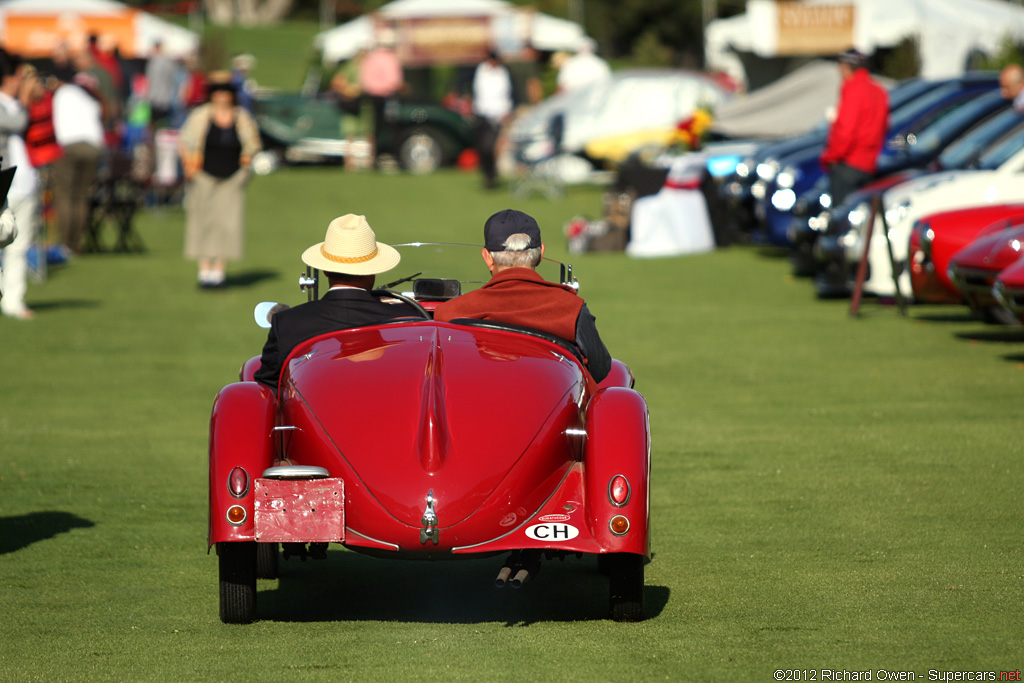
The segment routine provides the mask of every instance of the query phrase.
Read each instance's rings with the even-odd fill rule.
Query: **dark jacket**
[[[271,318],[271,325],[261,358],[261,366],[255,374],[255,380],[277,391],[283,364],[292,350],[302,342],[324,333],[358,327],[374,325],[404,317],[421,317],[412,308],[405,304],[384,303],[365,290],[359,289],[336,289],[328,291],[320,300],[305,303],[278,313]]]

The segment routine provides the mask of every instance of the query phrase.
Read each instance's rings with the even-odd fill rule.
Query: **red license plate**
[[[257,478],[255,482],[255,506],[254,519],[256,540],[260,542],[345,542],[344,492],[343,480],[335,478],[308,480],[284,480]]]

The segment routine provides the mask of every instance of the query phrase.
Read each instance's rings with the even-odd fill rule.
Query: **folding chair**
[[[146,247],[134,227],[133,218],[142,202],[143,192],[142,182],[138,179],[139,171],[132,156],[115,151],[110,157],[104,168],[100,172],[91,202],[89,219],[84,242],[84,252],[103,252],[101,236],[105,226],[110,226],[117,235],[113,251],[143,253]]]
[[[564,129],[564,114],[557,114],[551,118],[547,135],[538,139],[525,141],[516,148],[514,155],[516,168],[515,177],[511,185],[512,195],[519,199],[524,199],[537,190],[552,200],[560,198],[564,195],[564,185],[557,167],[557,159],[562,151],[561,146]]]

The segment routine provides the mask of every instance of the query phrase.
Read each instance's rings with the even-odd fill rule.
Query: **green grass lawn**
[[[565,258],[561,227],[573,214],[599,212],[599,190],[577,189],[556,203],[481,192],[478,176],[449,172],[423,177],[347,173],[337,168],[291,168],[253,181],[250,187],[246,259],[229,270],[234,286],[220,293],[196,290],[194,265],[182,259],[183,215],[175,209],[148,211],[137,219],[148,253],[83,256],[28,292],[38,318],[27,324],[0,318],[0,650],[0,680],[619,680],[769,681],[776,669],[813,669],[987,671],[1020,669],[1024,580],[1020,395],[1024,364],[1024,333],[976,324],[957,307],[914,308],[908,318],[868,300],[861,319],[848,318],[846,301],[815,301],[809,283],[789,277],[786,259],[748,247],[692,257],[637,261],[620,254],[589,254],[572,260],[609,349],[631,366],[650,405],[653,446],[651,518],[654,558],[647,568],[648,621],[633,625],[606,621],[606,583],[582,560],[551,564],[524,589],[497,591],[491,584],[501,559],[439,564],[388,562],[333,548],[326,562],[285,563],[281,580],[259,582],[262,621],[248,627],[222,625],[217,616],[217,559],[206,552],[206,433],[213,397],[266,338],[251,320],[252,305],[265,298],[297,303],[300,250],[321,238],[330,219],[345,212],[365,213],[383,241],[479,241],[483,219],[510,205],[537,215],[553,257]]]

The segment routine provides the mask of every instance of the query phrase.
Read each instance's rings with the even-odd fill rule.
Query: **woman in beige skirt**
[[[219,288],[224,286],[226,261],[241,259],[243,254],[245,187],[250,175],[250,163],[253,155],[261,149],[258,129],[253,117],[236,103],[236,92],[230,81],[230,73],[211,73],[209,84],[209,102],[193,110],[182,127],[180,135],[180,152],[187,184],[184,204],[187,218],[185,245],[185,257],[198,261],[198,283],[201,288]]]

